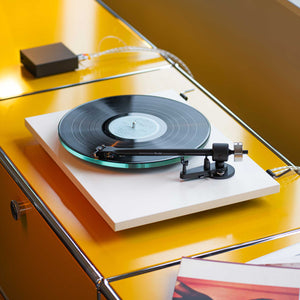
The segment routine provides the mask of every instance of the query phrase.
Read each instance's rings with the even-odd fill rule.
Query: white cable
[[[78,55],[78,57],[79,61],[99,57],[105,55],[114,53],[127,52],[141,52],[139,51],[148,52],[153,52],[161,54],[163,57],[172,59],[174,62],[182,66],[191,77],[193,77],[193,76],[190,70],[184,62],[176,56],[168,51],[162,49],[156,48],[139,47],[133,46],[125,46],[123,47],[119,47],[106,50],[95,53],[89,54],[82,54]]]
[[[280,167],[272,169],[271,170],[276,172],[277,171],[281,171],[289,169],[295,171],[297,173],[299,173],[300,171],[300,167],[298,166],[282,166],[284,167]]]
[[[270,175],[276,178],[277,178],[289,172],[289,171],[293,171],[299,175],[300,175],[300,167],[298,166],[284,166],[282,167],[274,168],[266,171],[270,174]]]

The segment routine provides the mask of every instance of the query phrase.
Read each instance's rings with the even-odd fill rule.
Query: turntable
[[[247,151],[241,149],[241,144],[235,145],[219,131],[213,127],[202,113],[186,103],[173,91],[166,91],[155,95],[129,95],[110,97],[95,100],[69,110],[31,117],[25,120],[26,126],[39,142],[110,226],[113,230],[117,231],[181,216],[235,203],[271,194],[279,191],[279,184],[246,155]],[[244,155],[243,162],[235,162],[232,157]]]

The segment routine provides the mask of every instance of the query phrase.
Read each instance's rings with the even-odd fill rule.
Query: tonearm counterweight
[[[235,172],[234,167],[224,162],[228,160],[229,155],[234,155],[234,160],[237,161],[242,160],[243,154],[248,154],[248,151],[243,149],[242,143],[234,143],[234,150],[229,149],[229,145],[226,143],[214,143],[211,149],[146,149],[124,148],[119,148],[103,145],[97,147],[93,155],[96,159],[112,160],[118,157],[133,156],[181,156],[182,171],[180,173],[180,178],[186,180],[201,178],[206,178],[225,179],[233,176]],[[188,161],[184,158],[190,156],[205,156],[203,166],[202,166],[187,170]],[[214,163],[211,163],[207,156],[211,156]]]

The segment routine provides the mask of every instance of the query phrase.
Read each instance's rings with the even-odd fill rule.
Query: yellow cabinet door
[[[96,287],[92,281],[81,268],[41,216],[29,201],[24,194],[2,166],[0,164],[0,186],[1,190],[0,209],[1,226],[0,231],[0,285],[3,295],[11,300],[31,299],[97,299],[97,294]],[[27,209],[24,214],[20,216],[18,220],[14,220],[10,207],[12,201],[15,203],[26,203]]]

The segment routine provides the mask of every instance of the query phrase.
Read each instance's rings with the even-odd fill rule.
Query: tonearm
[[[214,143],[211,149],[152,149],[118,148],[104,145],[98,146],[93,154],[95,158],[103,160],[113,160],[119,157],[130,156],[181,156],[182,171],[180,173],[180,178],[186,180],[201,178],[206,178],[225,179],[233,176],[235,172],[234,167],[224,162],[228,160],[229,155],[234,155],[234,160],[238,161],[242,160],[243,154],[248,154],[248,150],[243,150],[243,146],[242,143],[234,143],[234,150],[229,149],[229,145],[226,143]],[[184,158],[189,156],[205,156],[203,166],[202,166],[187,170],[188,162],[189,161]],[[214,163],[211,163],[207,156],[211,156]]]

